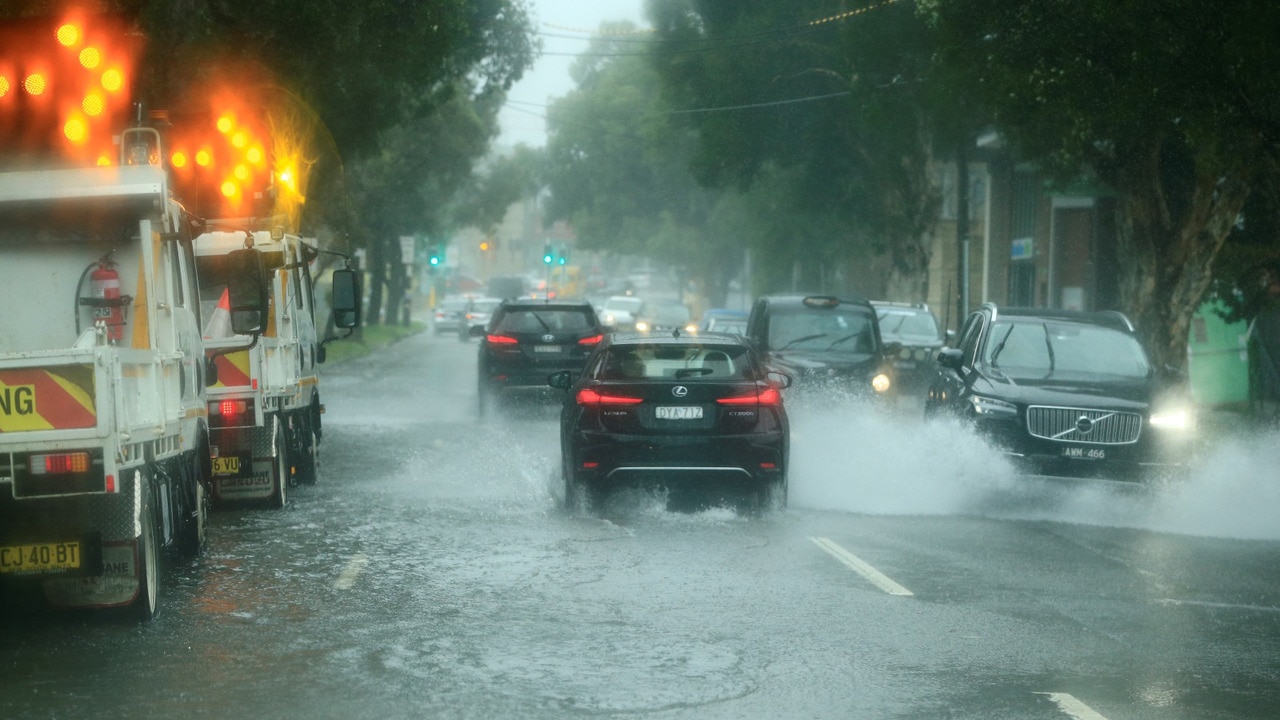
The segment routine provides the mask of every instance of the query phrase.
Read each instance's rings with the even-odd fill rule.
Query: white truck
[[[157,612],[162,550],[172,549],[194,556],[204,543],[210,484],[206,383],[211,374],[201,338],[195,252],[183,210],[170,196],[165,172],[147,160],[159,156],[159,136],[141,127],[124,133],[118,165],[0,173],[0,306],[10,309],[0,330],[0,583],[37,588],[53,606],[126,607],[143,620]],[[252,326],[252,281],[239,283],[231,303],[241,308],[240,325]]]
[[[277,230],[212,230],[199,235],[194,242],[200,284],[205,347],[218,369],[216,382],[209,389],[209,409],[213,500],[218,504],[245,501],[265,502],[276,508],[286,506],[290,485],[316,483],[323,408],[316,366],[324,360],[324,347],[317,334],[311,265],[320,252],[303,238]],[[268,280],[267,324],[256,340],[231,332],[228,288],[235,271],[226,263],[231,254],[251,247],[260,254]],[[348,329],[357,322],[352,301],[356,295],[353,286],[342,292],[341,287],[353,282],[354,272],[345,269],[334,271],[340,297],[335,302],[335,326]]]

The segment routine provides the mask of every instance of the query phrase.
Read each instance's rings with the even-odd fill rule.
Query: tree
[[[1258,0],[1241,0],[1230,7],[1190,0],[1084,0],[1029,5],[1021,0],[929,0],[918,3],[940,34],[943,59],[993,111],[997,127],[1008,135],[1024,159],[1034,161],[1064,180],[1087,168],[1116,192],[1117,266],[1115,270],[1123,308],[1137,322],[1159,364],[1184,370],[1189,322],[1210,283],[1213,263],[1257,179],[1276,173],[1279,86],[1272,70],[1280,56],[1272,30],[1280,24],[1280,7]]]

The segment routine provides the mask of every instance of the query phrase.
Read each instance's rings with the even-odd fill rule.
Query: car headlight
[[[1173,408],[1158,412],[1152,413],[1149,419],[1149,423],[1152,427],[1177,430],[1186,430],[1192,425],[1192,414],[1185,408]]]
[[[978,395],[970,395],[968,400],[976,415],[991,417],[1012,417],[1017,415],[1017,407],[1011,403],[993,398],[989,398]]]
[[[698,328],[696,324],[690,323],[684,327],[684,333],[691,335],[696,335],[698,332]]]
[[[883,373],[879,373],[872,378],[871,384],[876,393],[882,393],[887,392],[890,388],[892,383],[888,375]]]
[[[637,321],[635,324],[635,330],[642,333],[649,331],[649,326],[647,322],[643,321]]]
[[[604,317],[604,323],[611,325],[616,324],[615,316],[609,313],[606,313]]]

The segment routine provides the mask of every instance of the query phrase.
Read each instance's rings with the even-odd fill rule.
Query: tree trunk
[[[383,301],[383,291],[386,278],[386,238],[373,238],[369,244],[369,301],[367,311],[366,323],[370,325],[380,325]]]
[[[1157,367],[1185,378],[1187,370],[1187,343],[1191,320],[1210,284],[1212,264],[1236,220],[1250,191],[1247,177],[1241,169],[1197,168],[1193,179],[1188,178],[1189,186],[1171,189],[1167,171],[1162,165],[1162,147],[1153,142],[1144,157],[1119,171],[1115,185],[1120,194],[1116,207],[1117,257],[1119,264],[1121,306],[1137,327]],[[1170,192],[1183,191],[1183,196],[1171,197]]]

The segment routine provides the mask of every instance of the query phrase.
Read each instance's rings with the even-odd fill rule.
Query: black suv
[[[988,303],[968,317],[960,333],[958,347],[944,350],[938,355],[939,373],[927,392],[926,417],[948,414],[964,419],[999,448],[1014,457],[1023,470],[1036,474],[1136,479],[1180,465],[1191,437],[1190,404],[1176,381],[1164,378],[1152,365],[1129,320],[1119,312],[1106,311],[1089,313],[1019,308],[1000,308]]]
[[[724,490],[756,509],[767,503],[783,507],[786,503],[789,426],[780,390],[791,384],[787,375],[768,371],[752,348],[738,337],[628,334],[608,336],[591,355],[583,372],[563,371],[547,377],[547,384],[567,391],[561,415],[561,444],[566,506],[594,509],[612,488],[622,485],[661,485],[678,492]]]
[[[768,365],[793,377],[799,385],[827,378],[859,394],[885,397],[893,386],[891,359],[900,349],[900,345],[882,343],[876,310],[868,301],[823,295],[767,295],[756,299],[748,319],[746,336],[763,356]]]
[[[547,376],[551,373],[562,370],[580,371],[590,353],[603,338],[606,331],[600,323],[591,305],[585,301],[556,301],[521,299],[505,301],[495,310],[487,328],[473,327],[470,334],[483,338],[478,352],[478,379],[479,411],[482,418],[491,399],[496,399],[503,391],[516,388],[545,389]]]

